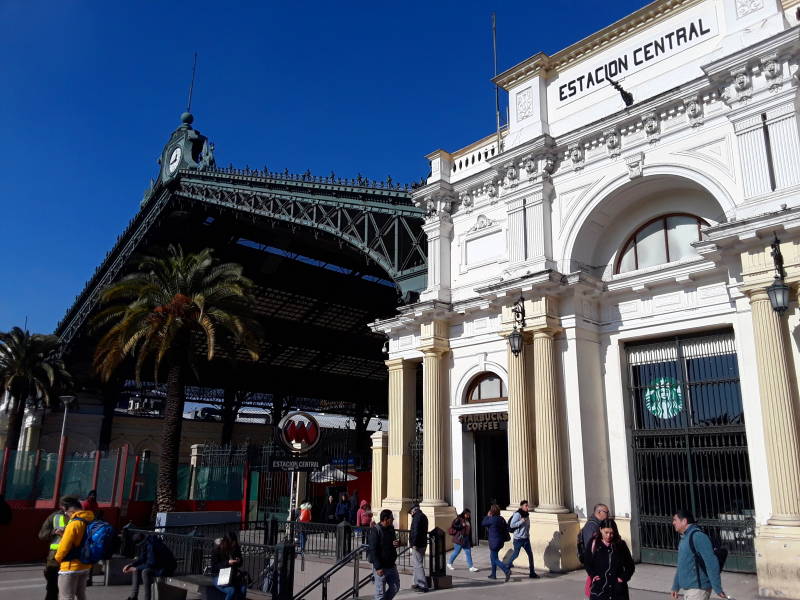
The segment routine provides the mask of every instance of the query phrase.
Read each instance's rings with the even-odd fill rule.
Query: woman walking
[[[478,569],[474,567],[471,554],[472,542],[471,515],[469,508],[465,508],[456,518],[453,522],[448,532],[452,537],[454,545],[454,549],[447,562],[447,568],[451,570],[455,570],[453,563],[458,555],[463,549],[469,571],[477,573]]]
[[[506,583],[510,578],[512,570],[499,559],[499,552],[505,543],[510,540],[507,522],[500,515],[500,510],[497,504],[492,504],[487,516],[483,520],[481,525],[487,529],[487,533],[490,551],[491,569],[491,574],[487,577],[491,579],[496,579],[496,569],[500,569],[505,575]]]
[[[218,583],[215,587],[225,594],[225,600],[245,600],[247,588],[240,573],[242,558],[241,550],[235,533],[229,532],[221,538],[212,550],[212,566],[218,577]],[[219,583],[219,572],[229,567],[230,571],[227,583]]]
[[[611,519],[604,519],[599,526],[599,536],[594,538],[590,546],[584,550],[583,562],[590,579],[589,600],[629,600],[628,583],[634,573],[635,567],[631,554],[625,542],[620,538],[615,522]]]

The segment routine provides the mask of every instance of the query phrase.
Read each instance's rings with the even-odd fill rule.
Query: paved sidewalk
[[[473,550],[474,563],[481,571],[470,574],[461,558],[456,560],[456,571],[450,571],[455,586],[451,589],[432,592],[436,598],[459,600],[486,600],[486,594],[502,594],[502,600],[581,600],[583,596],[584,572],[580,571],[557,575],[540,572],[541,579],[532,580],[527,577],[527,570],[515,569],[511,581],[506,585],[500,578],[496,581],[488,580],[488,550],[478,547]],[[0,600],[42,600],[44,596],[44,584],[41,565],[0,565]],[[631,584],[631,600],[664,600],[669,597],[669,590],[674,572],[674,568],[639,564]],[[723,584],[727,593],[737,600],[751,600],[757,596],[756,576],[730,573],[723,573]],[[98,576],[94,578],[97,584],[87,589],[87,600],[123,600],[128,597],[129,586],[118,586],[106,587],[101,584],[102,578]],[[375,588],[370,584],[361,590],[361,598],[371,598]],[[418,594],[404,588],[400,595],[405,597]],[[401,580],[404,587],[410,586],[410,577],[404,576]],[[352,570],[340,572],[344,578],[352,578]],[[255,600],[266,599],[265,595],[249,594]],[[319,600],[321,594],[315,593],[310,596],[310,600]]]

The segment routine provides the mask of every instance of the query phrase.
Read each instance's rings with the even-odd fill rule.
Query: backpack
[[[511,539],[510,531],[508,526],[506,522],[501,520],[500,522],[504,523],[505,527],[502,527],[503,533],[503,540],[506,542],[510,541]]]
[[[579,563],[583,564],[583,558],[586,551],[583,536],[583,532],[589,524],[588,521],[584,528],[580,529],[577,535],[576,546],[577,556]],[[592,535],[592,540],[597,536],[597,532]]]
[[[83,521],[86,525],[86,530],[83,540],[79,549],[78,560],[85,564],[93,564],[112,557],[114,546],[114,542],[116,535],[112,526],[107,522],[100,520],[95,520],[88,522],[83,519],[75,516],[74,520]]]
[[[519,527],[512,527],[512,520],[514,516],[515,512],[507,519],[507,527],[508,531],[513,531]]]
[[[689,535],[689,547],[695,558],[695,565],[703,570],[703,572],[707,574],[707,570],[705,564],[701,555],[697,552],[693,541],[693,537],[696,532],[701,531],[698,527]],[[712,541],[712,550],[718,561],[720,571],[722,571],[728,555],[728,549],[714,546]],[[699,572],[698,574],[698,582],[699,580]]]

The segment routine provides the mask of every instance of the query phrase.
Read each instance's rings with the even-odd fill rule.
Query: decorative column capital
[[[443,354],[449,351],[449,326],[446,320],[435,319],[429,322],[421,324],[421,336],[420,345],[418,349],[427,355],[434,354]]]
[[[377,449],[388,448],[388,439],[389,435],[388,431],[377,431],[370,435],[372,447],[373,450]]]
[[[410,367],[410,363],[407,359],[401,358],[395,358],[393,359],[389,359],[384,362],[387,367],[389,371],[398,371],[403,370]]]

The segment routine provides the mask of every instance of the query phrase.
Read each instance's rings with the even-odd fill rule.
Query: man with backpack
[[[530,540],[530,531],[529,506],[527,500],[521,500],[519,509],[513,513],[508,522],[508,526],[512,535],[513,543],[513,553],[507,563],[508,567],[513,569],[513,563],[523,548],[528,558],[529,564],[529,578],[535,579],[539,578],[534,569],[534,562]]]
[[[719,557],[721,556],[723,560],[727,553],[723,550],[715,550],[710,539],[696,524],[695,518],[689,510],[681,509],[674,514],[672,522],[675,530],[681,537],[678,548],[678,557],[676,573],[674,579],[671,592],[672,597],[677,599],[679,590],[683,588],[685,600],[709,600],[712,588],[719,598],[728,598],[722,589],[720,575],[721,567]]]
[[[137,600],[140,582],[144,585],[144,600],[151,600],[152,590],[152,585],[156,577],[171,576],[177,567],[177,562],[172,552],[156,535],[152,534],[145,536],[141,534],[136,534],[133,541],[138,544],[135,560],[122,568],[123,573],[132,573],[132,582],[131,593],[127,600]]]
[[[54,557],[55,561],[59,563],[58,582],[59,600],[86,600],[86,585],[93,564],[81,562],[81,548],[84,544],[84,540],[88,524],[94,520],[94,515],[92,511],[82,509],[80,501],[74,497],[65,497],[60,501],[68,520]]]

